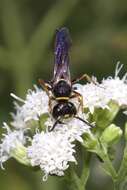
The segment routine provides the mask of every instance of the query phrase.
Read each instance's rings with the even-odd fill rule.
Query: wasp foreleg
[[[71,98],[76,98],[77,96],[79,103],[78,112],[80,107],[81,107],[83,113],[83,98],[81,94],[76,91],[73,90],[73,92],[74,94],[69,98],[73,99]]]
[[[41,86],[45,91],[48,96],[50,96],[49,90],[50,92],[51,88],[50,84],[49,84],[43,80],[42,79],[38,79],[39,83]]]

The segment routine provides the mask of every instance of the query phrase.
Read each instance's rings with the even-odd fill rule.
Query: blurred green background
[[[42,78],[47,80],[52,78],[54,37],[55,29],[64,26],[68,27],[71,34],[73,45],[71,49],[71,71],[72,77],[76,78],[84,73],[97,76],[99,80],[104,77],[114,74],[114,72],[117,61],[119,61],[124,65],[123,74],[127,68],[127,1],[123,0],[58,0],[5,0],[0,0],[0,98],[0,123],[2,126],[2,121],[9,121],[10,117],[9,112],[14,111],[13,106],[12,99],[9,92],[13,92],[23,97],[29,88],[33,88],[33,84],[37,84],[38,78]],[[9,160],[5,165],[6,170],[4,171],[0,170],[0,190],[49,190],[68,189],[61,178],[53,177],[49,177],[48,181],[44,183],[41,181],[41,172],[35,172],[28,168],[17,163],[13,160]],[[98,165],[97,159],[91,166],[92,170],[87,189],[100,190],[103,188],[103,190],[112,190],[113,187],[110,178],[104,175],[103,172]],[[116,163],[118,163],[120,152],[122,146],[121,144],[117,146],[117,159]],[[118,123],[121,124],[121,122],[118,118]]]

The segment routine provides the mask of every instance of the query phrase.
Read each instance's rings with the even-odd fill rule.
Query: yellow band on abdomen
[[[56,100],[69,100],[69,97],[57,97]]]

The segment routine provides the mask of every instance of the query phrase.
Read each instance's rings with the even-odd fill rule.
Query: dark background
[[[84,73],[97,76],[99,80],[110,75],[114,75],[116,63],[119,61],[124,65],[123,74],[127,68],[127,2],[124,0],[67,0],[15,0],[0,0],[0,98],[0,123],[2,126],[2,121],[9,121],[10,117],[9,112],[14,111],[13,106],[12,99],[9,92],[13,92],[22,97],[24,97],[28,88],[33,88],[33,84],[37,84],[38,77],[49,80],[52,76],[54,39],[55,29],[64,26],[68,27],[70,31],[72,39],[71,58],[71,63],[70,65],[72,77],[76,78]],[[12,159],[5,164],[6,171],[0,171],[0,189],[5,190],[50,190],[67,189],[61,178],[53,177],[49,177],[48,181],[44,183],[41,181],[41,172],[35,172],[28,168],[17,163]],[[91,165],[92,171],[88,185],[88,189],[99,190],[105,190],[107,189],[112,190],[113,187],[110,178],[104,175],[97,162]]]

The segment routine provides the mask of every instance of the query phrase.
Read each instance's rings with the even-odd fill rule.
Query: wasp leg
[[[92,128],[96,126],[91,125],[90,123],[83,119],[77,116],[74,117],[77,119],[78,119],[86,124]]]
[[[81,107],[83,113],[83,98],[81,94],[76,91],[73,90],[73,92],[74,94],[69,98],[73,99],[71,98],[76,98],[77,96],[79,103],[78,112],[80,107]]]
[[[98,83],[93,80],[89,75],[85,74],[82,75],[82,76],[76,79],[72,80],[72,85],[75,84],[75,83],[80,81],[84,79],[88,81],[89,82],[91,82],[95,84],[96,85],[98,85]]]
[[[56,100],[55,99],[53,96],[49,96],[49,103],[48,101],[49,109],[50,114],[52,111],[52,101]]]
[[[49,111],[51,114],[52,106],[52,100],[56,100],[50,95],[49,90],[50,92],[51,88],[50,84],[49,84],[43,80],[41,79],[39,79],[39,82],[42,87],[45,91],[49,98],[49,102],[48,103],[49,107]]]
[[[37,80],[39,81],[39,83],[44,90],[45,90],[46,94],[50,97],[49,89],[50,90],[51,90],[51,86],[43,80],[41,79]]]
[[[56,120],[52,127],[49,127],[48,130],[49,132],[53,131],[57,124],[64,124],[64,123],[60,121],[60,119]]]
[[[83,98],[81,94],[75,91],[73,91],[74,94],[69,98],[74,98],[78,97],[78,100],[80,104],[79,103],[78,111],[81,105],[82,111],[83,113]],[[90,124],[90,123],[83,119],[78,116],[74,116],[74,118],[78,119],[86,124],[92,128],[94,127],[94,126]]]

